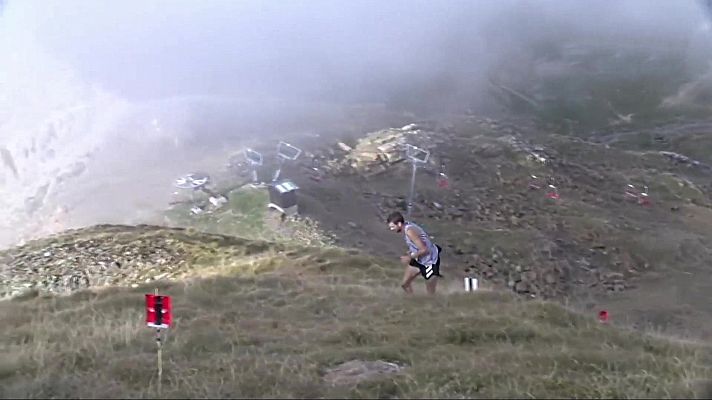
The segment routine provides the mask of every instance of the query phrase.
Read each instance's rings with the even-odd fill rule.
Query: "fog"
[[[487,70],[544,37],[560,34],[561,40],[604,38],[625,41],[638,36],[643,43],[685,37],[706,20],[699,4],[693,1],[658,2],[609,0],[592,2],[574,1],[484,1],[362,0],[350,2],[322,0],[286,1],[177,0],[153,1],[54,1],[10,1],[7,14],[22,20],[23,29],[31,30],[37,43],[49,53],[71,65],[83,79],[98,84],[110,92],[128,99],[158,98],[194,94],[248,97],[268,97],[293,100],[372,101],[395,101],[412,93],[421,94],[425,85],[439,97],[474,100]],[[421,99],[425,103],[437,103],[436,99]]]
[[[488,81],[525,79],[533,66],[541,64],[541,51],[547,44],[566,45],[599,42],[626,49],[639,46],[677,48],[684,52],[690,71],[707,72],[712,51],[708,16],[698,1],[653,2],[645,0],[556,1],[472,0],[466,1],[378,0],[340,1],[327,0],[281,1],[179,0],[151,1],[7,0],[0,4],[0,145],[3,156],[0,177],[3,193],[0,203],[6,234],[0,234],[0,246],[17,238],[18,226],[30,226],[31,219],[46,219],[57,204],[82,197],[71,206],[75,225],[114,221],[142,207],[160,210],[170,188],[170,177],[184,167],[217,167],[216,154],[226,155],[226,143],[290,131],[314,131],[337,127],[348,107],[365,104],[378,105],[394,112],[412,112],[419,115],[475,110],[485,113],[499,110],[488,91]],[[220,152],[195,155],[179,145],[195,138],[215,143]],[[89,206],[88,193],[103,202]],[[150,166],[154,178],[141,175]]]

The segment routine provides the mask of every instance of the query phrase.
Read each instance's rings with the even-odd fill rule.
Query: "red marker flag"
[[[172,323],[172,305],[170,296],[166,296],[151,294],[145,294],[146,304],[146,320],[147,326],[166,329],[170,327]]]
[[[549,189],[546,195],[549,199],[558,200],[560,199],[560,196],[557,188],[553,185],[549,185]]]
[[[638,203],[643,206],[650,206],[651,204],[650,200],[647,194],[642,192],[639,198]]]
[[[599,312],[599,321],[602,323],[607,323],[609,320],[609,315],[608,311],[604,310],[603,310]]]
[[[448,189],[450,185],[449,184],[449,178],[444,173],[440,173],[438,176],[437,181],[437,186],[442,189]]]

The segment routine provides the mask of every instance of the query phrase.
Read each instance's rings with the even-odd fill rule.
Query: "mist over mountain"
[[[202,94],[245,97],[269,97],[295,100],[370,101],[401,101],[415,95],[422,104],[482,102],[484,86],[489,76],[505,66],[521,73],[568,47],[596,43],[622,50],[674,46],[691,58],[709,60],[709,47],[693,50],[691,42],[706,21],[703,6],[694,0],[655,4],[641,0],[581,2],[533,1],[450,1],[442,3],[398,0],[385,3],[369,0],[356,2],[304,1],[265,2],[253,1],[166,1],[106,3],[76,0],[64,2],[17,2],[15,15],[49,53],[69,63],[86,80],[99,84],[113,93],[132,99]]]
[[[557,125],[572,120],[585,130],[628,119],[635,123],[674,115],[691,106],[698,113],[707,113],[706,98],[712,39],[704,3],[692,1],[663,2],[602,0],[597,2],[523,1],[466,1],[428,2],[420,0],[337,2],[323,0],[270,2],[254,1],[118,1],[0,1],[0,183],[3,187],[0,242],[13,240],[19,229],[47,219],[61,203],[55,198],[85,182],[92,171],[106,171],[104,185],[94,184],[92,191],[110,191],[112,178],[131,182],[120,195],[170,186],[170,177],[196,158],[186,146],[199,140],[216,148],[263,135],[322,128],[341,117],[348,106],[373,103],[390,110],[422,116],[462,112],[527,114]],[[142,171],[174,165],[152,180],[129,171],[128,164]],[[663,102],[670,111],[662,115],[659,107]]]

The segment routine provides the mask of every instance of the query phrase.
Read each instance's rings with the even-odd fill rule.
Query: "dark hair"
[[[387,218],[387,223],[392,223],[396,224],[405,222],[403,215],[399,212],[395,212],[391,213]]]

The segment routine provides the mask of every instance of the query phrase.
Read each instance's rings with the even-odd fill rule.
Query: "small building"
[[[268,186],[269,198],[270,204],[267,206],[287,215],[293,215],[298,213],[297,190],[300,188],[290,180],[281,180],[283,181],[274,182]]]

